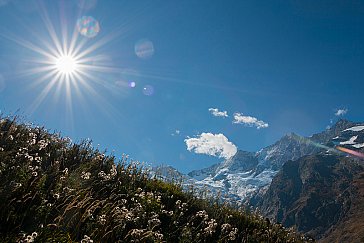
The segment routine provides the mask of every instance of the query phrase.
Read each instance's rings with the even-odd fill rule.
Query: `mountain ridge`
[[[209,167],[198,170],[194,170],[188,173],[188,176],[195,180],[195,184],[200,185],[204,185],[215,192],[219,191],[223,194],[228,195],[235,200],[237,200],[241,203],[249,203],[254,205],[256,200],[265,192],[271,181],[286,161],[298,159],[303,156],[312,154],[328,152],[332,153],[335,145],[332,139],[339,136],[346,129],[363,124],[360,122],[354,122],[343,119],[339,119],[332,127],[309,137],[303,137],[292,132],[285,135],[276,142],[256,152],[249,152],[240,150],[232,157],[224,161],[215,164]]]

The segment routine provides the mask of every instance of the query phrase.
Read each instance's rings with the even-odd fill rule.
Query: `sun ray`
[[[47,52],[43,49],[36,45],[28,41],[20,39],[15,37],[10,34],[5,35],[1,34],[0,34],[1,36],[18,44],[41,55],[48,58],[52,58],[53,56],[53,55]]]
[[[62,50],[69,50],[67,45],[68,45],[68,31],[67,25],[68,27],[67,19],[65,17],[64,7],[64,2],[61,2],[60,5],[60,20],[61,32],[62,46]],[[68,52],[67,54],[69,54]]]
[[[102,46],[103,46],[113,40],[118,35],[115,33],[108,36],[105,36],[101,39],[86,49],[81,52],[79,51],[81,50],[76,50],[78,54],[74,56],[76,57],[74,58],[80,59],[86,56],[100,48]]]
[[[41,3],[39,4],[41,11],[41,16],[49,34],[57,51],[57,54],[60,55],[62,54],[62,47],[56,32],[52,23],[50,19],[43,3]]]
[[[30,106],[29,109],[29,111],[31,114],[35,112],[35,110],[37,110],[39,106],[47,96],[52,88],[59,78],[59,74],[56,74],[52,79],[41,92]]]
[[[74,55],[75,51],[74,49],[75,49],[76,44],[78,40],[78,31],[77,26],[74,26],[73,32],[69,47],[69,51],[71,55]],[[80,44],[82,43],[86,43],[86,40],[83,41],[85,42],[81,42],[78,46],[82,46],[80,47],[82,48],[84,44]]]

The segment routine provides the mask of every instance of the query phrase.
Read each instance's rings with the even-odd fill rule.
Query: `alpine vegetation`
[[[290,228],[286,229],[281,224],[273,224],[256,213],[251,213],[241,209],[235,209],[226,204],[222,204],[216,199],[201,199],[195,196],[194,188],[185,192],[180,185],[151,178],[138,162],[132,161],[125,155],[119,160],[92,147],[91,142],[87,140],[77,144],[57,134],[52,134],[41,128],[16,122],[16,119],[5,118],[0,120],[0,242],[170,242],[307,242],[312,241]]]

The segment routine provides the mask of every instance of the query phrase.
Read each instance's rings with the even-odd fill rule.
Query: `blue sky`
[[[269,1],[264,3],[256,1],[100,1],[44,1],[0,0],[0,110],[6,114],[20,114],[30,121],[61,133],[75,141],[90,137],[95,143],[119,156],[123,152],[140,161],[169,164],[184,172],[205,167],[217,162],[230,155],[236,148],[249,151],[255,151],[274,142],[289,131],[306,136],[321,131],[341,117],[355,121],[364,121],[362,109],[364,84],[364,3],[351,1]],[[63,80],[62,75],[57,78],[59,54],[54,54],[55,59],[50,60],[46,53],[57,53],[55,40],[67,39],[65,50],[69,49],[75,28],[76,45],[89,52],[84,57],[82,75],[70,81]],[[76,23],[82,16],[98,22],[98,26],[83,26],[91,33],[85,32]]]

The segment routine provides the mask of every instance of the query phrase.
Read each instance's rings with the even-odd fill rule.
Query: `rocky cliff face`
[[[340,238],[337,242],[362,242],[363,238],[358,237],[357,233],[360,232],[364,237],[364,229],[362,220],[352,220],[353,216],[364,216],[364,170],[363,161],[353,158],[334,155],[322,155],[316,155],[306,156],[295,161],[289,161],[284,164],[280,172],[276,175],[267,191],[258,205],[263,214],[275,221],[280,222],[287,227],[296,226],[298,230],[307,233],[312,236],[328,242],[329,236],[335,235]]]

